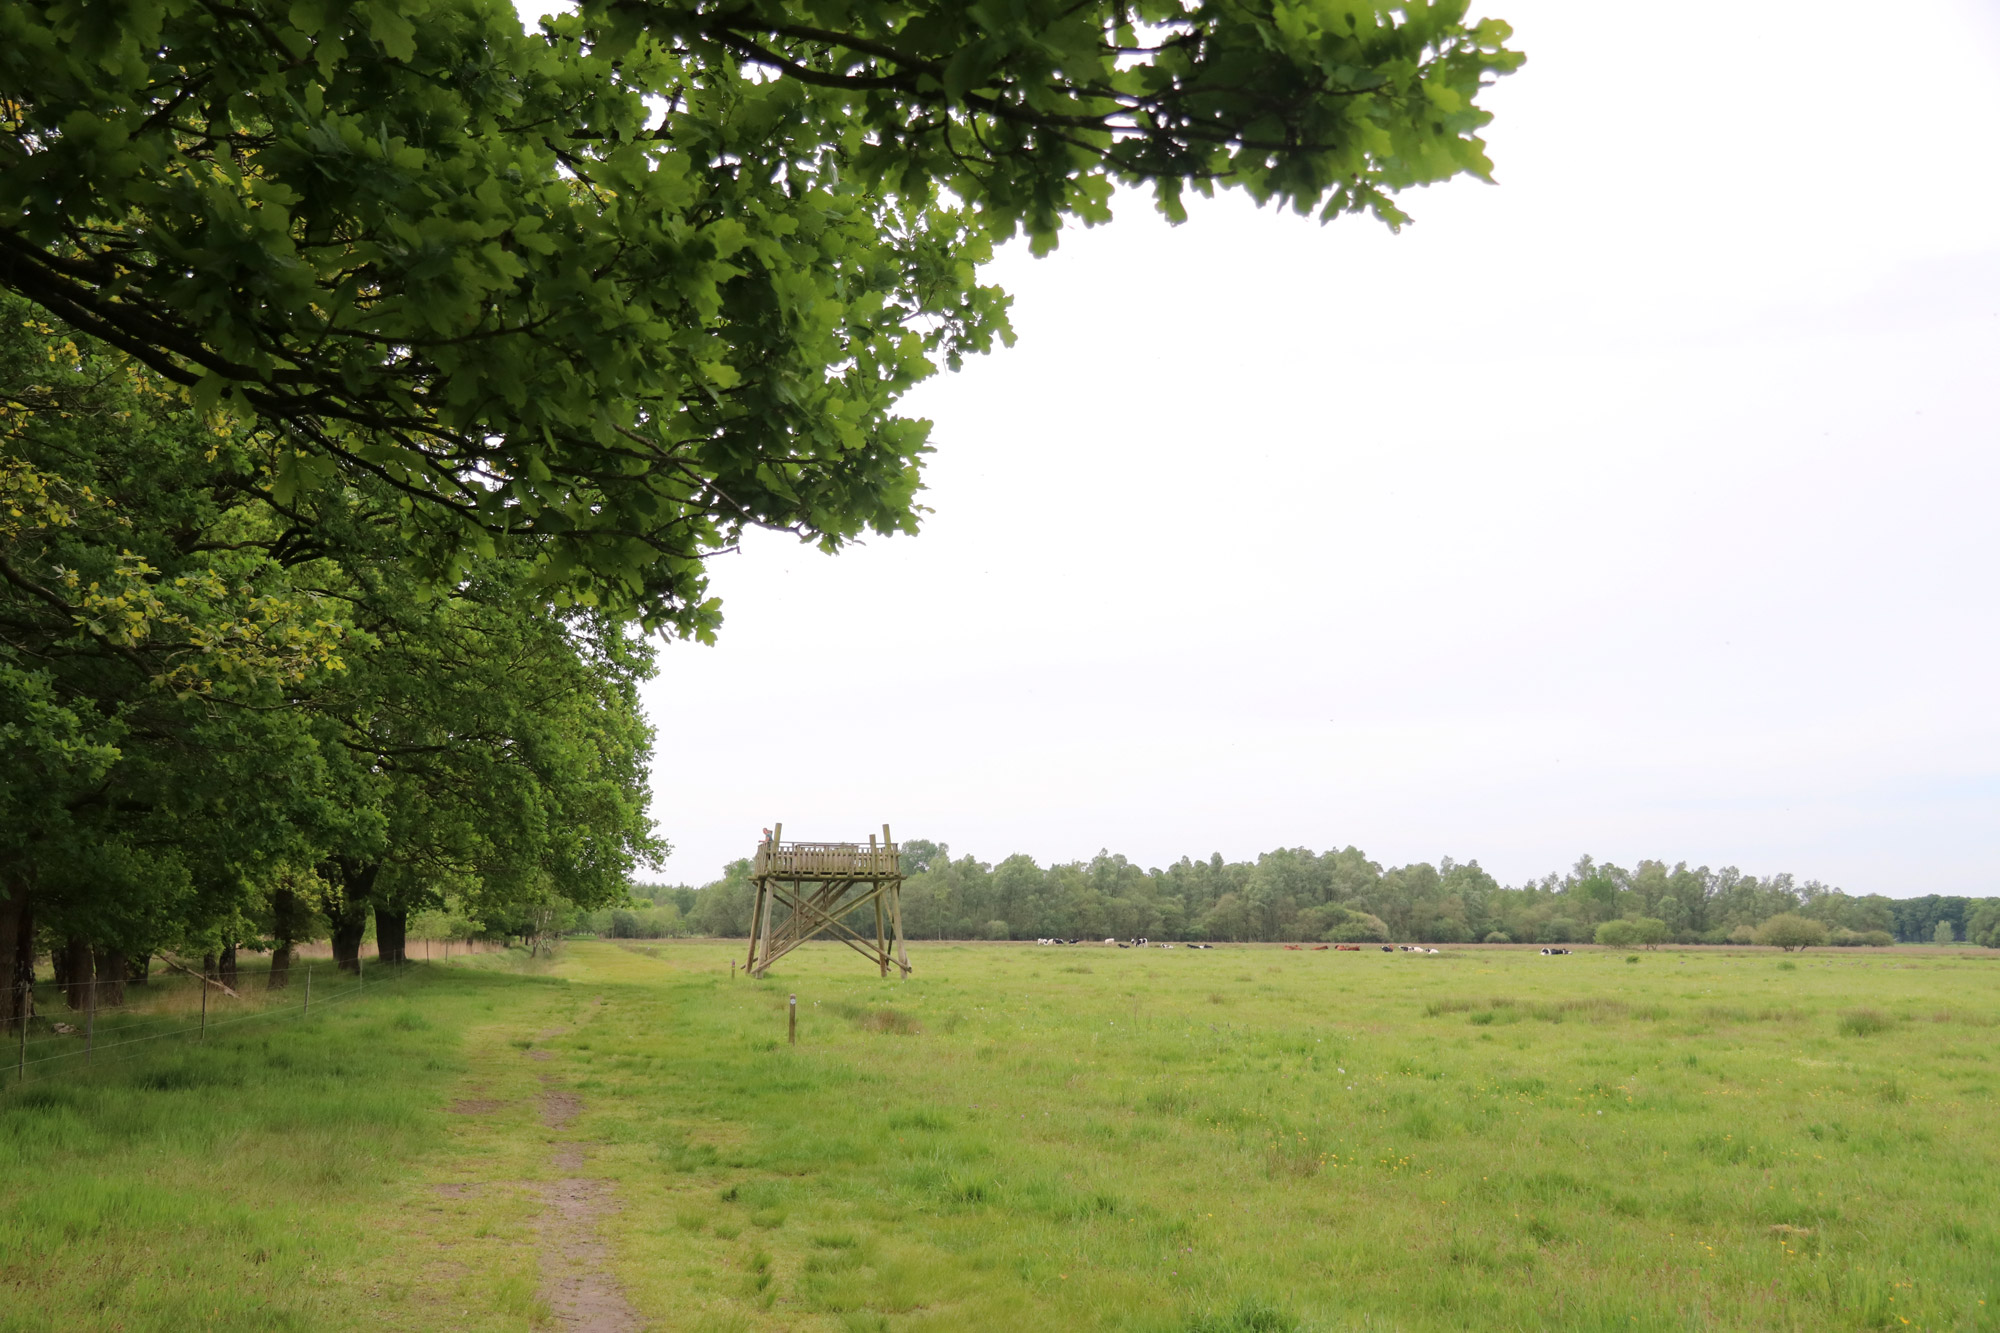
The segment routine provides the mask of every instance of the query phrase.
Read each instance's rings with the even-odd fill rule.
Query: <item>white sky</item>
[[[646,697],[659,733],[654,812],[676,849],[663,878],[703,883],[778,819],[791,837],[855,838],[882,824],[992,860],[1020,850],[1046,863],[1113,849],[1142,862],[1354,843],[1384,863],[1473,857],[1507,882],[1565,867],[1584,851],[1627,865],[1645,856],[1816,877],[1861,893],[2000,892],[2000,706],[1996,706],[2000,198],[1993,121],[2000,94],[2000,11],[1974,0],[1878,4],[1728,0],[1674,6],[1496,0],[1530,63],[1490,94],[1499,188],[1467,181],[1405,197],[1418,222],[1398,237],[1361,218],[1326,227],[1225,199],[1171,230],[1133,197],[1112,227],[1070,234],[1052,259],[1008,251],[990,275],[1015,294],[1019,345],[924,386],[909,406],[936,421],[925,532],[826,557],[771,536],[714,567],[727,616],[720,646],[670,645]]]

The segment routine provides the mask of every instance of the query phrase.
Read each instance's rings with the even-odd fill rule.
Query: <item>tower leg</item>
[[[750,942],[748,956],[745,964],[746,972],[753,972],[756,960],[759,924],[767,910],[765,901],[767,885],[765,880],[760,879],[756,881],[753,902],[753,916],[749,931]]]
[[[754,977],[761,978],[769,965],[771,921],[775,911],[775,896],[767,881],[763,890],[763,909],[761,919],[761,933],[753,941],[753,950],[760,959],[753,972]]]
[[[889,885],[890,901],[890,910],[896,945],[898,962],[902,975],[906,980],[910,973],[900,910],[900,888],[901,882],[900,877]]]
[[[886,979],[889,963],[889,955],[886,944],[884,929],[884,913],[881,895],[882,886],[878,883],[874,903],[877,949],[881,977]]]

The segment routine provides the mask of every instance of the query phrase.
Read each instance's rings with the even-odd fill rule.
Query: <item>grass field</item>
[[[528,1329],[548,1326],[546,1188],[562,1174],[604,1180],[602,1264],[651,1329],[1132,1329],[1179,1333],[1300,1329],[2000,1328],[2000,1138],[1995,1129],[2000,960],[1954,950],[1606,953],[1457,948],[1435,956],[1225,947],[1212,951],[923,945],[910,982],[880,981],[843,948],[805,949],[762,983],[730,978],[727,942],[575,943],[551,966],[490,957],[421,974],[304,1022],[213,1031],[207,1043],[0,1092],[0,1329]],[[786,995],[800,996],[799,1044],[785,1043]]]

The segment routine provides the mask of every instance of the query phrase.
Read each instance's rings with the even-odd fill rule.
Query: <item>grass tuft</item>
[[[1870,1036],[1889,1030],[1894,1024],[1890,1016],[1875,1008],[1857,1008],[1843,1012],[1838,1023],[1838,1029],[1842,1034],[1850,1036]]]
[[[1205,1314],[1193,1317],[1184,1325],[1185,1333],[1291,1333],[1301,1327],[1300,1319],[1276,1306],[1257,1298],[1247,1298],[1226,1314]]]

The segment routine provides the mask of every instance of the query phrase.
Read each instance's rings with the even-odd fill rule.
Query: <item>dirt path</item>
[[[645,1324],[611,1274],[608,1250],[599,1236],[599,1220],[616,1207],[608,1182],[571,1174],[541,1187],[542,1209],[536,1225],[542,1270],[541,1296],[553,1312],[557,1327],[572,1333],[642,1333]],[[545,1126],[563,1132],[583,1107],[575,1094],[546,1086],[554,1080],[544,1074],[540,1111]],[[577,1141],[557,1144],[552,1162],[559,1171],[576,1174],[583,1169],[586,1145]]]

